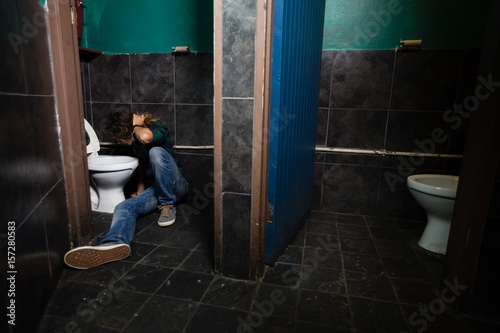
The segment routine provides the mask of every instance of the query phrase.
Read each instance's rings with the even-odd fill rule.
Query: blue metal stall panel
[[[325,0],[274,0],[273,40],[271,86],[268,180],[268,199],[272,209],[272,221],[266,223],[266,263],[270,264],[274,263],[307,218],[311,209],[314,168],[318,103],[325,4]]]

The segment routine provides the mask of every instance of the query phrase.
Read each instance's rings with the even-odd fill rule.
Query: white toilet
[[[97,155],[100,148],[100,144],[95,132],[89,123],[84,119],[86,132],[89,137],[90,142],[87,146],[88,162],[88,168],[93,185],[90,189],[92,205],[92,210],[100,212],[113,213],[115,206],[125,200],[123,188],[132,175],[138,165],[138,159],[134,157],[113,155]]]
[[[418,174],[407,177],[407,185],[412,195],[423,208],[427,215],[428,221],[424,231],[418,243],[421,247],[429,251],[443,255],[446,254],[446,250],[451,222],[454,206],[459,177],[450,175],[426,174]]]

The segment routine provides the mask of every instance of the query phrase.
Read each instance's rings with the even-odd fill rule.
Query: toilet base
[[[440,218],[429,216],[427,224],[425,229],[423,233],[418,242],[418,245],[428,251],[439,254],[444,255],[446,254],[447,244],[449,236],[449,232],[451,223],[451,220],[444,220]]]
[[[99,203],[99,197],[96,190],[91,186],[90,189],[91,208],[94,211],[96,211],[98,207]]]
[[[90,188],[94,187],[96,189],[98,197],[98,207],[94,210],[98,212],[113,213],[117,205],[126,199],[123,191],[125,185],[132,175],[137,165],[134,165],[132,169],[128,169],[113,171],[99,171],[91,170],[90,176],[92,184]],[[106,158],[112,162],[112,158],[118,156],[98,156],[103,160]],[[134,158],[135,163],[138,163],[136,158]]]
[[[99,203],[95,211],[100,212],[109,213],[113,213],[116,206],[120,203],[126,199],[123,192],[123,188],[100,190],[98,190],[99,199]]]

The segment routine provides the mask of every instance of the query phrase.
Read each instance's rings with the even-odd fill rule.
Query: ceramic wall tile
[[[139,54],[137,55],[130,55],[131,77],[131,86],[132,102],[137,103],[174,103],[174,77],[173,56],[169,54]]]
[[[81,73],[83,102],[90,102],[91,100],[91,88],[90,84],[89,67],[89,63],[87,62],[81,61],[80,66]]]
[[[223,248],[222,258],[224,265],[223,270],[225,276],[249,277],[250,242],[251,208],[251,196],[246,194],[228,193],[223,193],[223,220],[227,222],[223,224]]]
[[[184,175],[189,184],[189,192],[188,196],[198,198],[197,205],[202,206],[208,205],[210,201],[214,196],[214,191],[213,162],[213,154],[196,154],[191,151],[186,151],[185,153],[181,150],[177,150],[177,159]],[[202,207],[197,207],[195,208],[199,209]]]
[[[331,109],[329,117],[327,146],[331,147],[373,149],[381,149],[384,145],[385,133],[387,117],[387,111],[375,110],[363,110],[351,109],[347,110],[341,109]]]
[[[333,64],[333,75],[331,87],[331,95],[330,106],[337,108],[383,109],[387,109],[389,105],[394,59],[394,51],[339,51],[334,53]]]
[[[423,50],[419,52],[398,52],[396,58],[392,96],[391,109],[396,110],[426,110],[435,111],[444,110],[453,106],[456,98],[463,54],[462,50]]]
[[[9,207],[9,215],[8,219],[20,223],[26,218],[31,210],[38,204],[42,197],[38,176],[39,176],[37,161],[36,142],[42,139],[34,137],[33,123],[33,109],[30,105],[29,97],[6,94],[8,95],[0,94],[0,104],[4,113],[3,121],[10,126],[3,126],[0,136],[2,139],[2,153],[6,158],[0,160],[1,176],[3,187],[10,190],[2,192],[0,196],[4,207]],[[6,233],[6,224],[4,223],[0,232]],[[16,141],[11,139],[16,137]]]
[[[319,108],[318,111],[317,121],[316,140],[316,145],[321,146],[326,146],[327,144],[327,139],[328,119],[329,113],[327,108]]]
[[[210,53],[201,53],[197,54],[190,54],[186,56],[174,56],[175,72],[175,103],[198,104],[213,104],[213,96],[214,92],[213,83],[213,55]]]
[[[177,145],[213,145],[213,106],[209,105],[177,105],[175,114],[176,124],[176,141]]]
[[[449,132],[450,125],[443,120],[443,112],[432,112],[428,111],[422,112],[410,112],[390,111],[387,127],[387,139],[385,148],[392,151],[414,152],[412,151],[435,154],[448,152]]]
[[[90,63],[90,79],[92,99],[93,102],[103,102],[126,103],[131,103],[131,91],[130,66],[129,55],[100,55]]]
[[[365,166],[378,167],[382,165],[383,156],[379,155],[371,154],[357,154],[351,153],[347,154],[341,153],[326,153],[325,156],[325,163],[330,164],[337,164],[350,165]]]
[[[363,212],[363,214],[372,215],[376,212],[377,192],[372,189],[378,189],[380,178],[380,169],[371,167],[362,167],[343,165],[325,165],[323,184],[322,208],[326,210],[344,213],[350,213]]]
[[[322,54],[321,71],[320,78],[319,97],[318,106],[321,108],[326,107],[324,108],[330,107],[331,81],[332,83],[332,72],[334,52],[323,51]]]
[[[58,132],[59,128],[57,121],[57,116],[54,109],[55,101],[53,97],[34,96],[30,97],[26,97],[26,107],[32,115],[28,118],[31,122],[34,141],[30,144],[34,146],[36,154],[36,167],[38,175],[37,177],[42,195],[44,195],[50,191],[52,187],[64,177],[63,170],[63,162],[65,167],[71,168],[78,163],[84,163],[83,156],[80,159],[71,161],[63,161]]]
[[[249,99],[228,99],[223,101],[223,128],[222,132],[223,186],[223,191],[228,191],[242,193],[251,193],[252,166],[253,110],[253,100]]]
[[[254,89],[255,53],[254,46],[256,24],[255,11],[256,0],[244,1],[224,0],[223,34],[223,63],[222,74],[223,80],[222,93],[224,97],[252,97]]]
[[[48,28],[48,25],[45,8],[38,2],[32,1],[17,2],[19,17],[19,24],[21,35],[23,39],[22,45],[25,71],[27,92],[30,94],[41,95],[50,95],[53,93],[52,76],[52,67],[50,58]]]
[[[24,64],[22,36],[18,23],[20,20],[16,7],[16,1],[12,0],[7,0],[2,2],[2,9],[0,12],[0,33],[2,37],[0,40],[0,62],[3,66],[0,66],[0,91],[12,93],[26,93],[26,81]]]

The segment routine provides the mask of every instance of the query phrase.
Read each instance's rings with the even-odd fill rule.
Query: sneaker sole
[[[158,224],[160,227],[169,226],[175,223],[176,219],[174,217],[174,219],[170,221],[166,221],[164,222],[158,221]]]
[[[74,249],[70,251],[65,255],[64,260],[67,265],[73,268],[80,269],[86,269],[95,267],[114,261],[122,260],[130,256],[131,250],[129,246],[125,244],[116,244],[118,245],[103,246],[101,247],[85,246]]]

